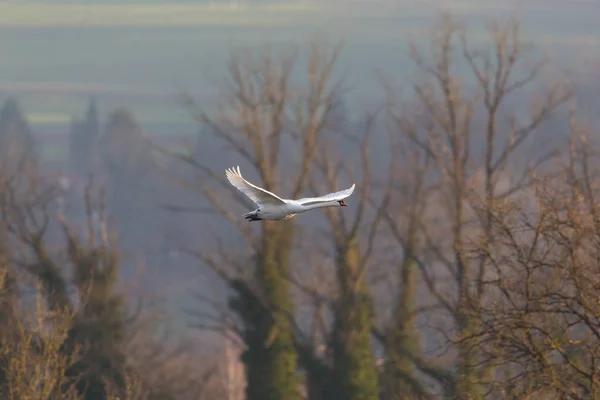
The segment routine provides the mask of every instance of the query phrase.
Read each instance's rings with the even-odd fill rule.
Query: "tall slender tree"
[[[268,47],[256,58],[249,52],[240,51],[232,55],[229,64],[229,75],[225,87],[224,99],[229,103],[220,113],[209,115],[188,98],[190,109],[197,120],[210,128],[208,132],[234,150],[258,175],[260,183],[268,190],[297,197],[306,184],[326,120],[338,94],[339,86],[330,81],[339,47],[330,52],[314,44],[307,55],[305,72],[309,83],[304,87],[294,85],[292,72],[297,67],[295,50],[277,58]],[[223,263],[232,264],[231,256],[222,251],[218,258],[202,256],[203,260],[226,276],[235,293],[230,304],[243,322],[242,336],[249,347],[243,356],[247,377],[247,395],[249,400],[292,400],[300,398],[297,359],[294,343],[294,307],[290,293],[291,254],[295,228],[294,220],[261,224],[259,236],[254,235],[253,227],[235,217],[221,195],[217,197],[213,183],[217,183],[232,191],[238,204],[248,208],[250,202],[227,183],[222,172],[215,171],[198,159],[186,159],[198,172],[201,192],[214,209],[238,227],[248,243],[253,267],[253,277],[232,278],[223,271]],[[249,179],[257,181],[251,169],[242,167]],[[286,170],[285,187],[279,175],[281,170]],[[285,151],[293,147],[295,152]]]
[[[376,325],[374,301],[367,282],[367,271],[373,261],[372,257],[375,247],[375,239],[381,219],[379,208],[387,206],[387,195],[374,204],[373,212],[368,212],[372,191],[369,140],[373,132],[375,116],[368,116],[365,121],[365,129],[351,129],[344,113],[339,112],[338,121],[334,121],[332,141],[358,143],[358,157],[354,158],[350,149],[346,148],[342,153],[336,143],[321,148],[315,161],[321,177],[320,181],[325,182],[321,190],[332,191],[339,190],[339,172],[346,170],[354,180],[361,179],[357,184],[358,193],[352,197],[355,210],[352,222],[347,220],[345,210],[327,209],[325,211],[329,225],[328,237],[332,238],[334,263],[336,270],[338,293],[337,297],[333,302],[332,313],[334,318],[329,336],[332,359],[332,368],[329,387],[331,399],[366,400],[379,399],[380,390],[379,377],[374,357],[371,340],[372,332]],[[343,166],[343,160],[355,159],[361,167],[360,175],[351,169]],[[366,239],[367,246],[360,246],[361,239]],[[342,126],[344,131],[337,131]],[[344,140],[339,140],[342,134]]]
[[[71,124],[71,128],[69,140],[69,166],[72,171],[80,174],[92,172],[93,162],[95,154],[95,146],[99,136],[100,130],[100,124],[99,120],[96,100],[91,98],[83,121],[73,120]]]
[[[119,108],[110,114],[103,134],[98,141],[98,157],[101,168],[107,178],[107,207],[118,223],[118,228],[123,237],[122,244],[125,248],[138,245],[143,232],[147,233],[149,229],[148,224],[155,222],[148,217],[152,212],[153,200],[150,189],[153,182],[150,178],[154,170],[155,164],[152,150],[143,136],[142,128],[131,110],[124,108]],[[128,244],[136,237],[137,243]]]
[[[407,236],[408,231],[394,230],[407,255],[412,254],[412,265],[417,265],[424,285],[435,300],[443,316],[438,318],[454,327],[456,334],[449,343],[456,343],[457,356],[452,365],[441,369],[414,355],[410,355],[420,369],[436,379],[447,398],[481,399],[485,394],[485,384],[493,374],[491,367],[483,369],[481,349],[473,346],[466,339],[479,330],[482,322],[477,310],[488,297],[486,286],[491,266],[485,257],[472,257],[474,247],[483,253],[493,239],[491,229],[494,208],[512,195],[521,192],[535,181],[535,171],[555,153],[554,149],[538,147],[536,155],[528,154],[529,163],[524,167],[512,162],[531,139],[539,140],[540,129],[570,97],[570,90],[561,82],[545,88],[545,97],[535,99],[528,114],[517,117],[508,106],[509,98],[517,94],[527,96],[526,87],[540,75],[547,63],[530,49],[526,51],[519,39],[518,21],[490,22],[487,27],[491,43],[490,48],[475,48],[464,29],[446,13],[431,35],[431,58],[415,45],[411,47],[411,57],[423,78],[414,87],[414,102],[395,112],[394,119],[399,135],[410,141],[431,160],[427,184],[435,184],[436,190],[427,196],[426,208],[418,222],[419,242],[426,244],[415,254],[412,238]],[[456,69],[458,60],[462,60],[468,68],[466,78],[460,77]],[[483,168],[478,168],[478,160],[482,160]],[[482,148],[484,152],[477,154],[476,148]]]
[[[5,175],[15,174],[20,169],[37,162],[34,135],[16,98],[10,97],[5,102],[0,111],[0,154],[2,170]]]

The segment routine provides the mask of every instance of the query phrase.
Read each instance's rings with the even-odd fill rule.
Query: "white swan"
[[[294,217],[296,214],[323,207],[342,207],[348,205],[342,200],[348,197],[353,193],[355,187],[355,183],[349,188],[341,191],[314,198],[304,198],[296,200],[282,199],[276,195],[268,191],[254,185],[243,178],[238,165],[236,168],[230,168],[226,170],[226,174],[227,178],[231,184],[257,204],[258,208],[253,211],[243,215],[248,221],[271,220],[285,220]]]

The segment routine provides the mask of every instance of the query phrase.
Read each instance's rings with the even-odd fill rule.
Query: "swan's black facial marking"
[[[342,200],[341,200],[337,202],[341,205],[339,206],[349,206]]]

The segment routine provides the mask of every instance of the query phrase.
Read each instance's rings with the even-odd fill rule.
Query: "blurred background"
[[[0,2],[0,120],[3,306],[0,388],[3,398],[92,399],[361,399],[598,398],[597,329],[595,253],[600,233],[581,221],[595,221],[596,163],[592,144],[597,135],[600,80],[600,8],[595,0],[392,0],[276,1],[28,0]],[[358,184],[347,209],[309,212],[286,222],[248,223],[240,216],[254,207],[224,181],[224,169],[239,164],[245,178],[286,198],[316,196]],[[521,287],[542,267],[550,268],[533,289]],[[579,232],[568,246],[555,235],[566,230]],[[528,316],[533,306],[553,317]],[[569,199],[584,202],[580,217]],[[547,291],[558,281],[565,292]],[[534,238],[547,233],[543,246]],[[547,228],[544,214],[556,224]]]

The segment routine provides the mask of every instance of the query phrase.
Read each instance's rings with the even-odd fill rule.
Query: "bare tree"
[[[380,210],[386,228],[383,232],[383,240],[397,244],[395,251],[390,251],[389,263],[393,269],[386,271],[385,280],[393,284],[391,293],[387,293],[391,301],[391,311],[388,319],[384,319],[383,326],[375,331],[375,336],[385,348],[385,362],[382,377],[382,388],[385,398],[393,399],[408,398],[427,398],[429,394],[419,372],[424,369],[442,381],[447,379],[443,371],[439,371],[420,360],[421,349],[419,328],[417,322],[419,314],[426,310],[430,312],[439,308],[436,302],[418,295],[419,290],[424,288],[418,277],[421,253],[424,248],[420,227],[426,212],[428,196],[438,188],[435,182],[427,182],[434,165],[430,154],[418,146],[409,138],[397,135],[397,126],[393,123],[390,132],[390,150],[392,154],[392,163],[389,173],[390,184],[385,207]],[[398,279],[390,279],[389,275],[393,270]]]
[[[554,154],[553,149],[542,150],[533,156],[529,155],[523,167],[517,165],[520,150],[534,139],[540,140],[540,128],[569,97],[570,93],[563,83],[543,87],[544,96],[534,97],[529,113],[524,117],[508,110],[508,99],[512,94],[528,95],[526,88],[539,77],[547,63],[542,59],[530,62],[519,38],[519,26],[516,20],[488,23],[487,30],[491,45],[486,49],[475,49],[469,42],[466,31],[445,15],[432,34],[431,61],[412,45],[411,58],[425,78],[413,87],[415,100],[394,116],[398,133],[413,142],[432,163],[426,177],[428,186],[433,184],[438,188],[427,196],[424,214],[415,222],[418,226],[419,253],[412,258],[419,268],[422,281],[443,311],[436,313],[437,323],[432,327],[457,356],[449,364],[457,367],[455,373],[430,368],[431,363],[420,360],[421,369],[437,379],[445,395],[450,398],[480,398],[483,394],[483,383],[491,378],[492,369],[479,367],[482,357],[478,349],[461,340],[479,327],[480,319],[474,311],[486,298],[485,282],[490,276],[488,258],[474,255],[474,249],[486,249],[490,242],[494,207],[534,183],[535,171]],[[409,232],[396,229],[406,255],[413,249]],[[472,80],[461,79],[457,67],[467,67]],[[393,230],[392,218],[388,219]]]
[[[75,381],[66,376],[66,371],[82,356],[78,349],[66,355],[62,350],[62,345],[66,342],[73,318],[73,314],[64,310],[48,310],[42,297],[39,293],[33,306],[17,305],[20,318],[13,322],[13,335],[3,338],[1,342],[3,354],[6,382],[0,392],[4,398],[13,399],[35,398],[40,399],[68,399],[79,398]]]
[[[490,387],[492,393],[527,398],[544,397],[576,399],[597,398],[599,394],[598,355],[598,289],[599,275],[598,260],[599,248],[598,171],[593,164],[597,157],[596,147],[585,133],[581,132],[573,121],[570,152],[562,174],[544,177],[533,189],[527,201],[511,202],[509,206],[492,210],[492,245],[479,251],[494,271],[493,278],[483,282],[496,296],[491,300],[480,304],[477,310],[482,320],[481,327],[471,336],[463,339],[484,351],[486,362],[497,366],[502,373]]]
[[[228,78],[221,88],[224,102],[215,114],[204,112],[188,95],[187,105],[196,120],[208,127],[214,138],[224,144],[256,171],[264,188],[279,193],[287,193],[293,198],[300,194],[307,182],[325,123],[340,90],[340,84],[332,82],[333,67],[341,46],[336,46],[331,50],[319,45],[314,41],[306,56],[304,72],[305,85],[296,84],[294,77],[298,55],[296,51],[289,51],[278,57],[267,46],[257,58],[247,50],[233,53],[228,65]],[[255,235],[252,226],[236,217],[231,210],[235,205],[248,206],[248,200],[228,184],[223,173],[195,158],[184,157],[185,161],[194,167],[198,178],[196,186],[215,211],[236,226],[247,242],[248,248],[241,257],[252,261],[253,276],[236,271],[248,271],[248,263],[232,256],[231,245],[219,244],[216,252],[198,254],[204,262],[222,275],[236,294],[230,303],[243,323],[242,336],[248,348],[243,356],[246,366],[247,382],[247,395],[249,399],[299,399],[293,332],[294,307],[290,294],[289,274],[294,228],[294,220],[261,224],[261,235]],[[217,189],[217,185],[232,193],[235,203],[224,201],[225,195]],[[286,171],[285,187],[279,171]]]
[[[329,291],[328,303],[333,319],[331,324],[321,324],[321,329],[325,331],[323,336],[327,338],[325,352],[331,354],[330,371],[324,374],[322,365],[317,364],[317,368],[307,367],[307,372],[313,384],[311,398],[318,399],[374,399],[379,398],[379,377],[371,343],[371,332],[376,324],[375,304],[367,279],[369,268],[377,262],[377,240],[382,214],[379,209],[386,206],[388,197],[384,194],[371,208],[369,202],[373,197],[373,188],[370,143],[377,113],[365,117],[365,127],[358,134],[337,131],[334,126],[333,135],[328,136],[331,142],[321,147],[314,162],[316,170],[309,185],[315,193],[340,191],[339,178],[346,174],[352,182],[357,182],[358,194],[352,197],[353,215],[349,221],[346,210],[325,209],[327,228],[323,235],[311,241],[313,249],[318,246],[317,242],[329,242],[331,247],[323,253],[332,261],[328,264],[335,268],[336,292]],[[337,138],[356,146],[357,158],[353,156],[347,145],[342,154],[333,143]],[[361,170],[347,167],[356,158]]]
[[[154,306],[141,301],[137,308],[127,320],[128,330],[127,355],[138,374],[141,386],[149,399],[204,399],[209,400],[216,399],[239,400],[239,397],[227,397],[227,386],[225,377],[220,376],[221,365],[224,361],[215,350],[207,354],[198,353],[196,344],[187,337],[173,339],[174,334],[169,315],[162,307]]]
[[[4,180],[0,194],[0,218],[6,228],[7,238],[11,246],[10,262],[20,272],[26,274],[37,284],[39,294],[44,297],[50,314],[69,315],[67,335],[58,351],[69,360],[78,355],[64,372],[64,379],[75,382],[79,395],[94,391],[110,395],[109,386],[120,387],[119,397],[125,396],[131,382],[131,376],[126,365],[121,346],[123,338],[122,297],[113,291],[119,274],[118,252],[114,233],[110,230],[104,216],[102,202],[95,204],[90,185],[84,200],[86,208],[85,219],[76,223],[67,220],[58,210],[56,202],[57,186],[54,178],[32,168]],[[22,334],[20,339],[29,340],[27,334]],[[82,224],[84,232],[83,236],[79,228]],[[99,222],[93,217],[99,213]]]

